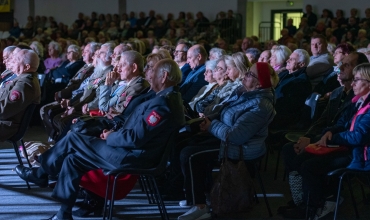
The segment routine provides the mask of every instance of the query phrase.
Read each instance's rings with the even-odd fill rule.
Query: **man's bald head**
[[[205,49],[202,45],[196,44],[189,49],[187,55],[187,62],[193,70],[195,67],[202,65],[206,62],[207,58],[207,53]]]
[[[18,52],[14,54],[13,53],[14,65],[14,72],[18,75],[24,73],[34,72],[37,70],[39,63],[39,57],[33,50],[23,49]]]

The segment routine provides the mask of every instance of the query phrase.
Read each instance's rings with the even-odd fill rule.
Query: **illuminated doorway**
[[[271,33],[270,34],[272,37],[272,39],[277,40],[281,37],[280,32],[286,25],[288,19],[293,19],[293,25],[297,27],[298,30],[299,28],[300,21],[303,14],[303,13],[301,9],[290,9],[288,10],[271,10],[271,24],[272,28],[270,29]]]

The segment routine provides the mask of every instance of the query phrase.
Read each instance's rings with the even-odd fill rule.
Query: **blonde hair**
[[[238,52],[231,55],[232,56],[228,55],[225,56],[225,60],[226,66],[230,66],[234,67],[238,70],[239,74],[239,78],[243,78],[245,74],[245,73],[249,71],[249,69],[252,65],[244,53],[240,52]]]
[[[370,63],[362,63],[364,64],[360,64],[356,66],[353,70],[353,74],[354,76],[357,75],[361,76],[361,78],[365,79],[370,82]]]

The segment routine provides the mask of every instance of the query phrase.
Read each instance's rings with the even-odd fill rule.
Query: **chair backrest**
[[[45,74],[40,74],[39,72],[38,76],[40,87],[42,87],[44,83],[46,76]]]
[[[33,113],[35,108],[36,108],[37,104],[30,104],[26,109],[23,116],[18,130],[16,134],[12,136],[9,140],[17,142],[18,141],[22,139],[29,125],[32,118]]]
[[[178,129],[177,129],[171,133],[165,144],[164,152],[163,153],[161,159],[157,165],[155,167],[151,168],[146,168],[146,169],[130,167],[124,168],[120,168],[112,170],[103,170],[104,175],[115,175],[124,173],[128,174],[141,175],[146,175],[150,174],[151,175],[156,176],[160,175],[165,172],[167,165],[167,163],[171,153],[171,151],[175,142],[175,139],[178,133]]]
[[[317,103],[321,95],[316,93],[313,93],[306,99],[305,104],[306,105],[309,107],[310,107],[311,112],[310,117],[312,119],[314,118],[316,110]]]

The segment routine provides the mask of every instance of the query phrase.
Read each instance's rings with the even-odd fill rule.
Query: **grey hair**
[[[277,55],[276,56],[278,64],[284,64],[289,58],[292,52],[291,51],[287,46],[281,45],[275,45],[271,50],[271,54]]]
[[[308,65],[310,61],[310,57],[307,51],[303,49],[297,49],[292,53],[297,53],[299,57],[299,58],[298,62],[302,62],[306,65],[303,66],[308,66]]]
[[[161,75],[159,76],[163,76],[163,73],[166,72],[168,73],[167,79],[170,81],[174,82],[175,84],[179,84],[182,80],[182,75],[181,71],[178,67],[177,63],[171,59],[167,59],[169,58],[161,60],[156,64],[157,68],[157,71],[159,71]]]
[[[186,52],[190,49],[191,45],[190,43],[184,42],[180,42],[182,43],[178,43],[177,46],[180,45],[184,45],[183,51]]]
[[[28,49],[23,49],[20,51],[25,51],[23,60],[23,64],[28,64],[35,70],[33,71],[37,70],[39,63],[39,59],[38,55],[35,51]]]
[[[3,54],[5,52],[10,53],[14,51],[17,47],[15,46],[10,46],[6,47],[3,51]]]
[[[90,54],[93,55],[96,51],[100,49],[101,45],[100,43],[95,42],[91,42],[87,45],[90,45]]]
[[[80,58],[81,55],[81,51],[80,47],[74,44],[72,44],[68,46],[68,49],[72,50],[73,52],[77,53],[77,57]]]
[[[191,55],[196,56],[200,54],[203,57],[207,58],[207,53],[205,49],[202,45],[196,44],[198,45],[194,45],[193,54]]]
[[[256,48],[250,48],[246,50],[245,53],[246,54],[251,54],[254,60],[258,61],[258,59],[261,53],[261,51]]]
[[[115,43],[111,42],[106,42],[108,43],[103,43],[105,44],[101,45],[101,47],[105,46],[103,47],[108,47],[108,50],[106,54],[106,61],[110,61],[112,60],[111,57],[112,53],[113,55],[113,51],[115,47]]]
[[[144,64],[144,59],[142,55],[138,52],[133,50],[128,50],[130,51],[126,51],[122,52],[121,57],[121,59],[124,55],[126,61],[131,65],[134,63],[136,64],[139,71],[141,73],[143,72]]]
[[[216,59],[219,59],[221,56],[226,55],[226,51],[220,48],[212,48],[209,52],[210,55],[211,53],[216,56]]]
[[[216,67],[217,63],[216,64],[216,60],[210,60],[206,61],[205,65],[207,69],[209,69],[213,71]]]
[[[40,42],[36,41],[33,41],[30,45],[30,47],[34,46],[35,47],[34,50],[40,57],[43,57],[44,55],[44,50],[43,46]]]
[[[61,47],[59,43],[54,41],[52,41],[47,45],[50,47],[52,47],[60,53],[61,51]]]

